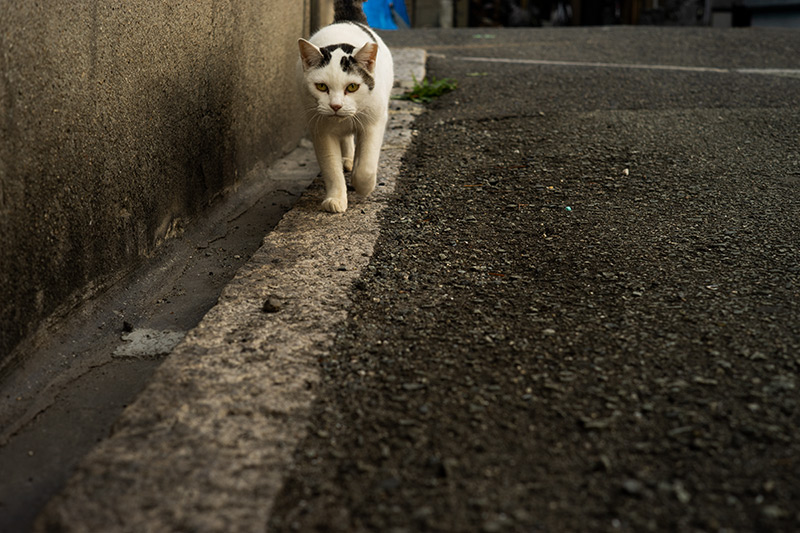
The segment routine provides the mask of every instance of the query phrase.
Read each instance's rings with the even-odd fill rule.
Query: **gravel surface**
[[[354,305],[329,354],[320,360],[323,374],[309,437],[297,452],[292,473],[275,505],[271,531],[793,531],[800,528],[800,383],[800,195],[800,113],[792,96],[800,93],[800,78],[724,73],[597,69],[478,63],[457,60],[469,55],[586,59],[605,50],[604,60],[635,60],[635,45],[652,59],[695,65],[697,48],[678,45],[689,38],[719,64],[747,62],[735,50],[759,49],[762,66],[798,68],[800,53],[787,66],[787,50],[800,51],[798,34],[746,32],[717,39],[694,32],[612,32],[596,29],[571,33],[494,31],[490,49],[467,32],[415,34],[431,53],[429,75],[457,78],[460,89],[437,100],[414,124],[419,133],[402,172],[393,203],[382,213],[383,232],[365,275],[352,286]]]

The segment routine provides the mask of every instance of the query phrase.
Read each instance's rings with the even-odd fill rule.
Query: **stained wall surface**
[[[0,376],[12,363],[14,346],[38,328],[44,318],[99,290],[154,252],[163,241],[177,234],[218,197],[237,184],[257,163],[268,163],[295,146],[303,132],[295,90],[296,38],[309,32],[310,1],[202,0],[144,1],[0,0],[0,277]]]

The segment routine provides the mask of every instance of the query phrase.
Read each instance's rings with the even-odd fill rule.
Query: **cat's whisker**
[[[314,129],[318,124],[321,121],[322,117],[317,113],[313,113],[307,120],[307,125],[310,129]]]
[[[358,129],[363,132],[366,129],[366,125],[364,123],[363,119],[359,117],[359,118],[356,119],[356,121],[358,125]]]

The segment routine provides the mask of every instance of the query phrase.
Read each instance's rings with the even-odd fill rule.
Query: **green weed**
[[[426,76],[420,83],[414,76],[414,84],[413,88],[402,95],[394,97],[395,99],[404,100],[409,100],[416,103],[425,103],[429,102],[434,98],[438,97],[457,88],[457,81],[448,78],[440,79],[433,77],[429,80]]]

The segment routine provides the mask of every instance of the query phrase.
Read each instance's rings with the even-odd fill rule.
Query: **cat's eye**
[[[326,92],[328,91],[328,87],[326,84],[322,83],[316,83],[315,85],[316,89],[322,92]]]
[[[354,93],[355,92],[359,89],[360,85],[356,83],[350,83],[346,88],[346,92],[350,93]]]

